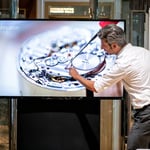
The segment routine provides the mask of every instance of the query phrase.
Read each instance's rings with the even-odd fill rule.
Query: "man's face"
[[[106,39],[101,39],[101,49],[103,49],[109,54],[115,54],[115,49],[113,48],[113,44],[111,45],[108,43]]]

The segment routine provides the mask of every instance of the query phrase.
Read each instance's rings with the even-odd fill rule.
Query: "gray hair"
[[[101,29],[100,30],[98,33],[99,38],[102,39],[106,39],[108,43],[109,44],[116,43],[120,46],[122,47],[126,45],[126,43],[127,43],[125,38],[125,34],[122,28],[114,24],[110,24],[106,26]]]

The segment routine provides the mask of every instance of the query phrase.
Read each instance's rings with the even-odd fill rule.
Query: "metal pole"
[[[9,137],[10,141],[10,144],[9,149],[12,150],[17,150],[17,99],[12,99],[14,98],[10,99],[10,139]]]
[[[19,0],[10,0],[10,17],[12,18],[16,18],[14,19],[18,18],[19,14]]]
[[[97,17],[98,1],[99,0],[90,0],[89,5],[90,5],[90,9],[91,19],[96,19]]]

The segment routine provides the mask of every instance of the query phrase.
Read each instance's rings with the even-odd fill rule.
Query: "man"
[[[80,75],[75,68],[71,67],[69,69],[69,73],[73,78],[77,80],[82,84],[88,89],[94,92],[100,92],[121,80],[123,84],[130,97],[132,106],[133,106],[134,118],[134,123],[132,128],[128,136],[128,142],[127,144],[128,150],[135,150],[138,148],[150,148],[150,91],[150,64],[149,66],[150,58],[150,52],[142,47],[133,46],[129,43],[126,42],[124,32],[121,28],[113,24],[111,24],[106,26],[99,31],[98,35],[101,40],[101,48],[105,50],[108,54],[116,54],[117,58],[115,63],[112,67],[108,73],[101,77],[96,81],[88,80]]]

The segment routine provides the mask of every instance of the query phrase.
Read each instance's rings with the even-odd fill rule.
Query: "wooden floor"
[[[0,150],[9,150],[9,133],[8,126],[4,125],[0,125]]]

